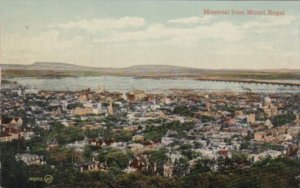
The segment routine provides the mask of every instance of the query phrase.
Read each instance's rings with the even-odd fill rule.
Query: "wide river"
[[[210,82],[212,81],[199,81],[187,79],[180,79],[176,80],[170,79],[137,79],[130,77],[110,77],[71,77],[55,79],[18,78],[12,79],[23,85],[32,86],[38,89],[47,90],[80,90],[90,88],[93,90],[97,90],[99,88],[104,88],[109,91],[120,91],[118,92],[129,91],[135,89],[143,90],[151,92],[161,92],[165,91],[169,89],[190,89],[205,92],[211,92],[216,91],[220,92],[227,91],[232,91],[236,92],[245,91],[245,88],[250,88],[254,92],[264,92],[270,93],[274,92],[291,93],[300,93],[300,88],[298,87],[271,85],[252,84],[240,83]],[[294,82],[300,83],[300,80],[295,80]]]

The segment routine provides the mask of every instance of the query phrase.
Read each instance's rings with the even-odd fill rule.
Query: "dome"
[[[265,98],[264,96],[263,105],[265,106],[269,106],[271,103],[271,98],[267,96]]]
[[[271,98],[267,96],[267,97],[264,98],[264,102],[270,103],[271,102]]]

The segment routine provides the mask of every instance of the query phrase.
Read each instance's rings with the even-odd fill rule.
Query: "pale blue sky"
[[[53,61],[101,67],[123,67],[141,64],[159,64],[178,65],[202,68],[295,68],[300,69],[300,33],[300,2],[254,2],[162,1],[81,1],[77,0],[63,1],[2,1],[0,3],[1,49],[1,63],[7,63],[30,64],[36,61]],[[215,10],[245,10],[251,9],[258,10],[285,10],[285,16],[246,16],[225,15],[203,16],[203,8]]]

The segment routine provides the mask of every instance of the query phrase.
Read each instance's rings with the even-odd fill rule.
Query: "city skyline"
[[[138,65],[168,65],[212,69],[299,69],[300,55],[299,32],[300,20],[298,8],[299,2],[252,2],[193,2],[175,1],[135,2],[131,1],[123,2],[118,1],[112,2],[105,1],[99,2],[89,1],[85,2],[81,1],[28,1],[24,2],[10,1],[1,1],[1,64],[31,64],[38,61],[59,62],[85,66],[100,67],[128,67]],[[203,9],[246,11],[250,9],[257,10],[284,10],[285,15],[281,16],[218,15],[203,15]]]

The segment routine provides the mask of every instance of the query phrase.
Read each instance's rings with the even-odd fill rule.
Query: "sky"
[[[61,62],[94,67],[124,67],[148,64],[170,65],[214,69],[300,69],[300,2],[258,1],[251,2],[197,1],[106,1],[86,0],[33,0],[20,1],[14,0],[0,0],[0,58],[1,64],[31,64],[35,62]],[[251,9],[260,11],[275,10],[284,10],[284,16],[216,15],[203,15],[203,9],[246,11]]]

